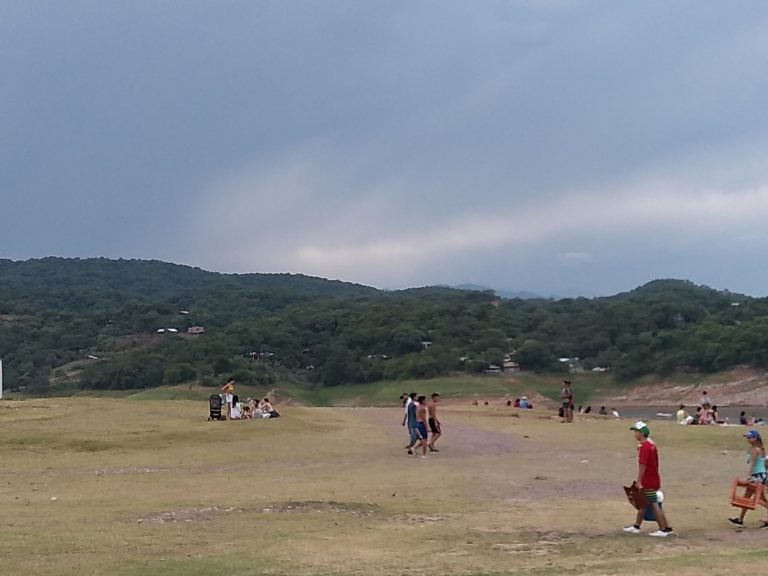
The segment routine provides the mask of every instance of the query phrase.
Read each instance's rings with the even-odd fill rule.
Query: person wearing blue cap
[[[638,421],[630,427],[640,445],[638,451],[638,471],[636,484],[643,492],[653,510],[659,529],[649,533],[649,536],[658,537],[667,537],[673,533],[673,529],[669,526],[664,512],[659,505],[659,491],[661,487],[661,481],[659,471],[659,459],[656,444],[649,438],[650,432],[648,425],[642,421]],[[645,508],[638,510],[635,523],[624,528],[624,532],[635,534],[640,534],[640,527],[645,515]]]
[[[750,446],[747,456],[748,471],[747,473],[748,477],[747,481],[755,485],[755,490],[762,490],[762,500],[764,503],[768,502],[768,489],[766,485],[768,478],[765,461],[766,453],[760,433],[752,428],[743,435]],[[742,508],[739,518],[729,518],[729,521],[737,525],[743,525],[745,516],[747,512],[747,508]],[[764,519],[761,523],[760,528],[768,528],[768,521]],[[754,490],[749,489],[748,494],[754,494]]]

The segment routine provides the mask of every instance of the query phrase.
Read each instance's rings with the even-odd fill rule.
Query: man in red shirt
[[[659,504],[658,492],[661,486],[659,471],[659,462],[657,446],[649,437],[650,431],[646,423],[639,421],[630,427],[634,434],[636,439],[640,444],[638,448],[638,471],[636,484],[644,493],[653,510],[659,529],[650,533],[649,536],[660,537],[666,537],[672,533],[672,529],[668,524],[664,513]],[[624,532],[640,534],[640,527],[645,515],[645,509],[638,510],[635,524],[625,527]]]

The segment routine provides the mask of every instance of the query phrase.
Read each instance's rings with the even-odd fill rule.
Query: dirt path
[[[511,434],[490,430],[467,422],[467,417],[463,416],[458,419],[452,420],[444,418],[443,435],[439,442],[451,446],[443,457],[461,459],[473,454],[504,455],[520,449],[524,446],[520,439]],[[402,426],[402,409],[370,409],[370,423],[376,425],[381,431],[383,435],[404,446],[408,439],[407,428]]]

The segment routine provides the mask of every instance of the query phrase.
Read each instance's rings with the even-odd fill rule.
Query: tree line
[[[618,379],[629,380],[650,374],[666,375],[675,372],[714,372],[740,365],[768,368],[768,300],[720,291],[681,280],[656,280],[627,293],[601,298],[538,299],[498,298],[493,292],[431,287],[398,291],[382,291],[360,285],[291,274],[220,274],[159,261],[49,258],[17,262],[0,259],[0,350],[5,366],[5,386],[40,393],[70,387],[89,389],[130,389],[191,382],[212,386],[231,374],[244,383],[268,385],[288,379],[299,384],[322,386],[478,372],[513,362],[525,371],[561,372],[574,363],[584,369],[609,369]],[[203,326],[204,334],[187,335],[191,326]]]

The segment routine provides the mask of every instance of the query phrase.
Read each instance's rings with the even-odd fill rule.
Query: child
[[[237,395],[232,395],[232,400],[230,408],[230,420],[237,420],[242,419],[242,406]]]
[[[661,486],[661,480],[659,472],[659,459],[657,446],[650,438],[650,429],[644,421],[639,421],[630,427],[640,445],[638,451],[638,471],[636,484],[644,493],[651,507],[659,529],[648,534],[653,537],[666,537],[673,533],[673,529],[669,526],[665,514],[659,504],[659,493]],[[640,534],[641,524],[645,518],[645,509],[640,509],[637,513],[635,523],[624,528],[624,532],[635,534]]]
[[[755,430],[749,430],[744,436],[749,444],[750,448],[747,454],[748,472],[748,482],[755,484],[755,490],[760,490],[762,493],[762,500],[761,504],[765,506],[768,501],[768,491],[766,488],[766,480],[767,478],[765,460],[766,454],[764,446],[759,432]],[[747,512],[747,508],[742,508],[739,518],[729,518],[729,521],[737,525],[743,525],[743,521]],[[760,528],[768,528],[768,521],[764,520],[761,523]]]

